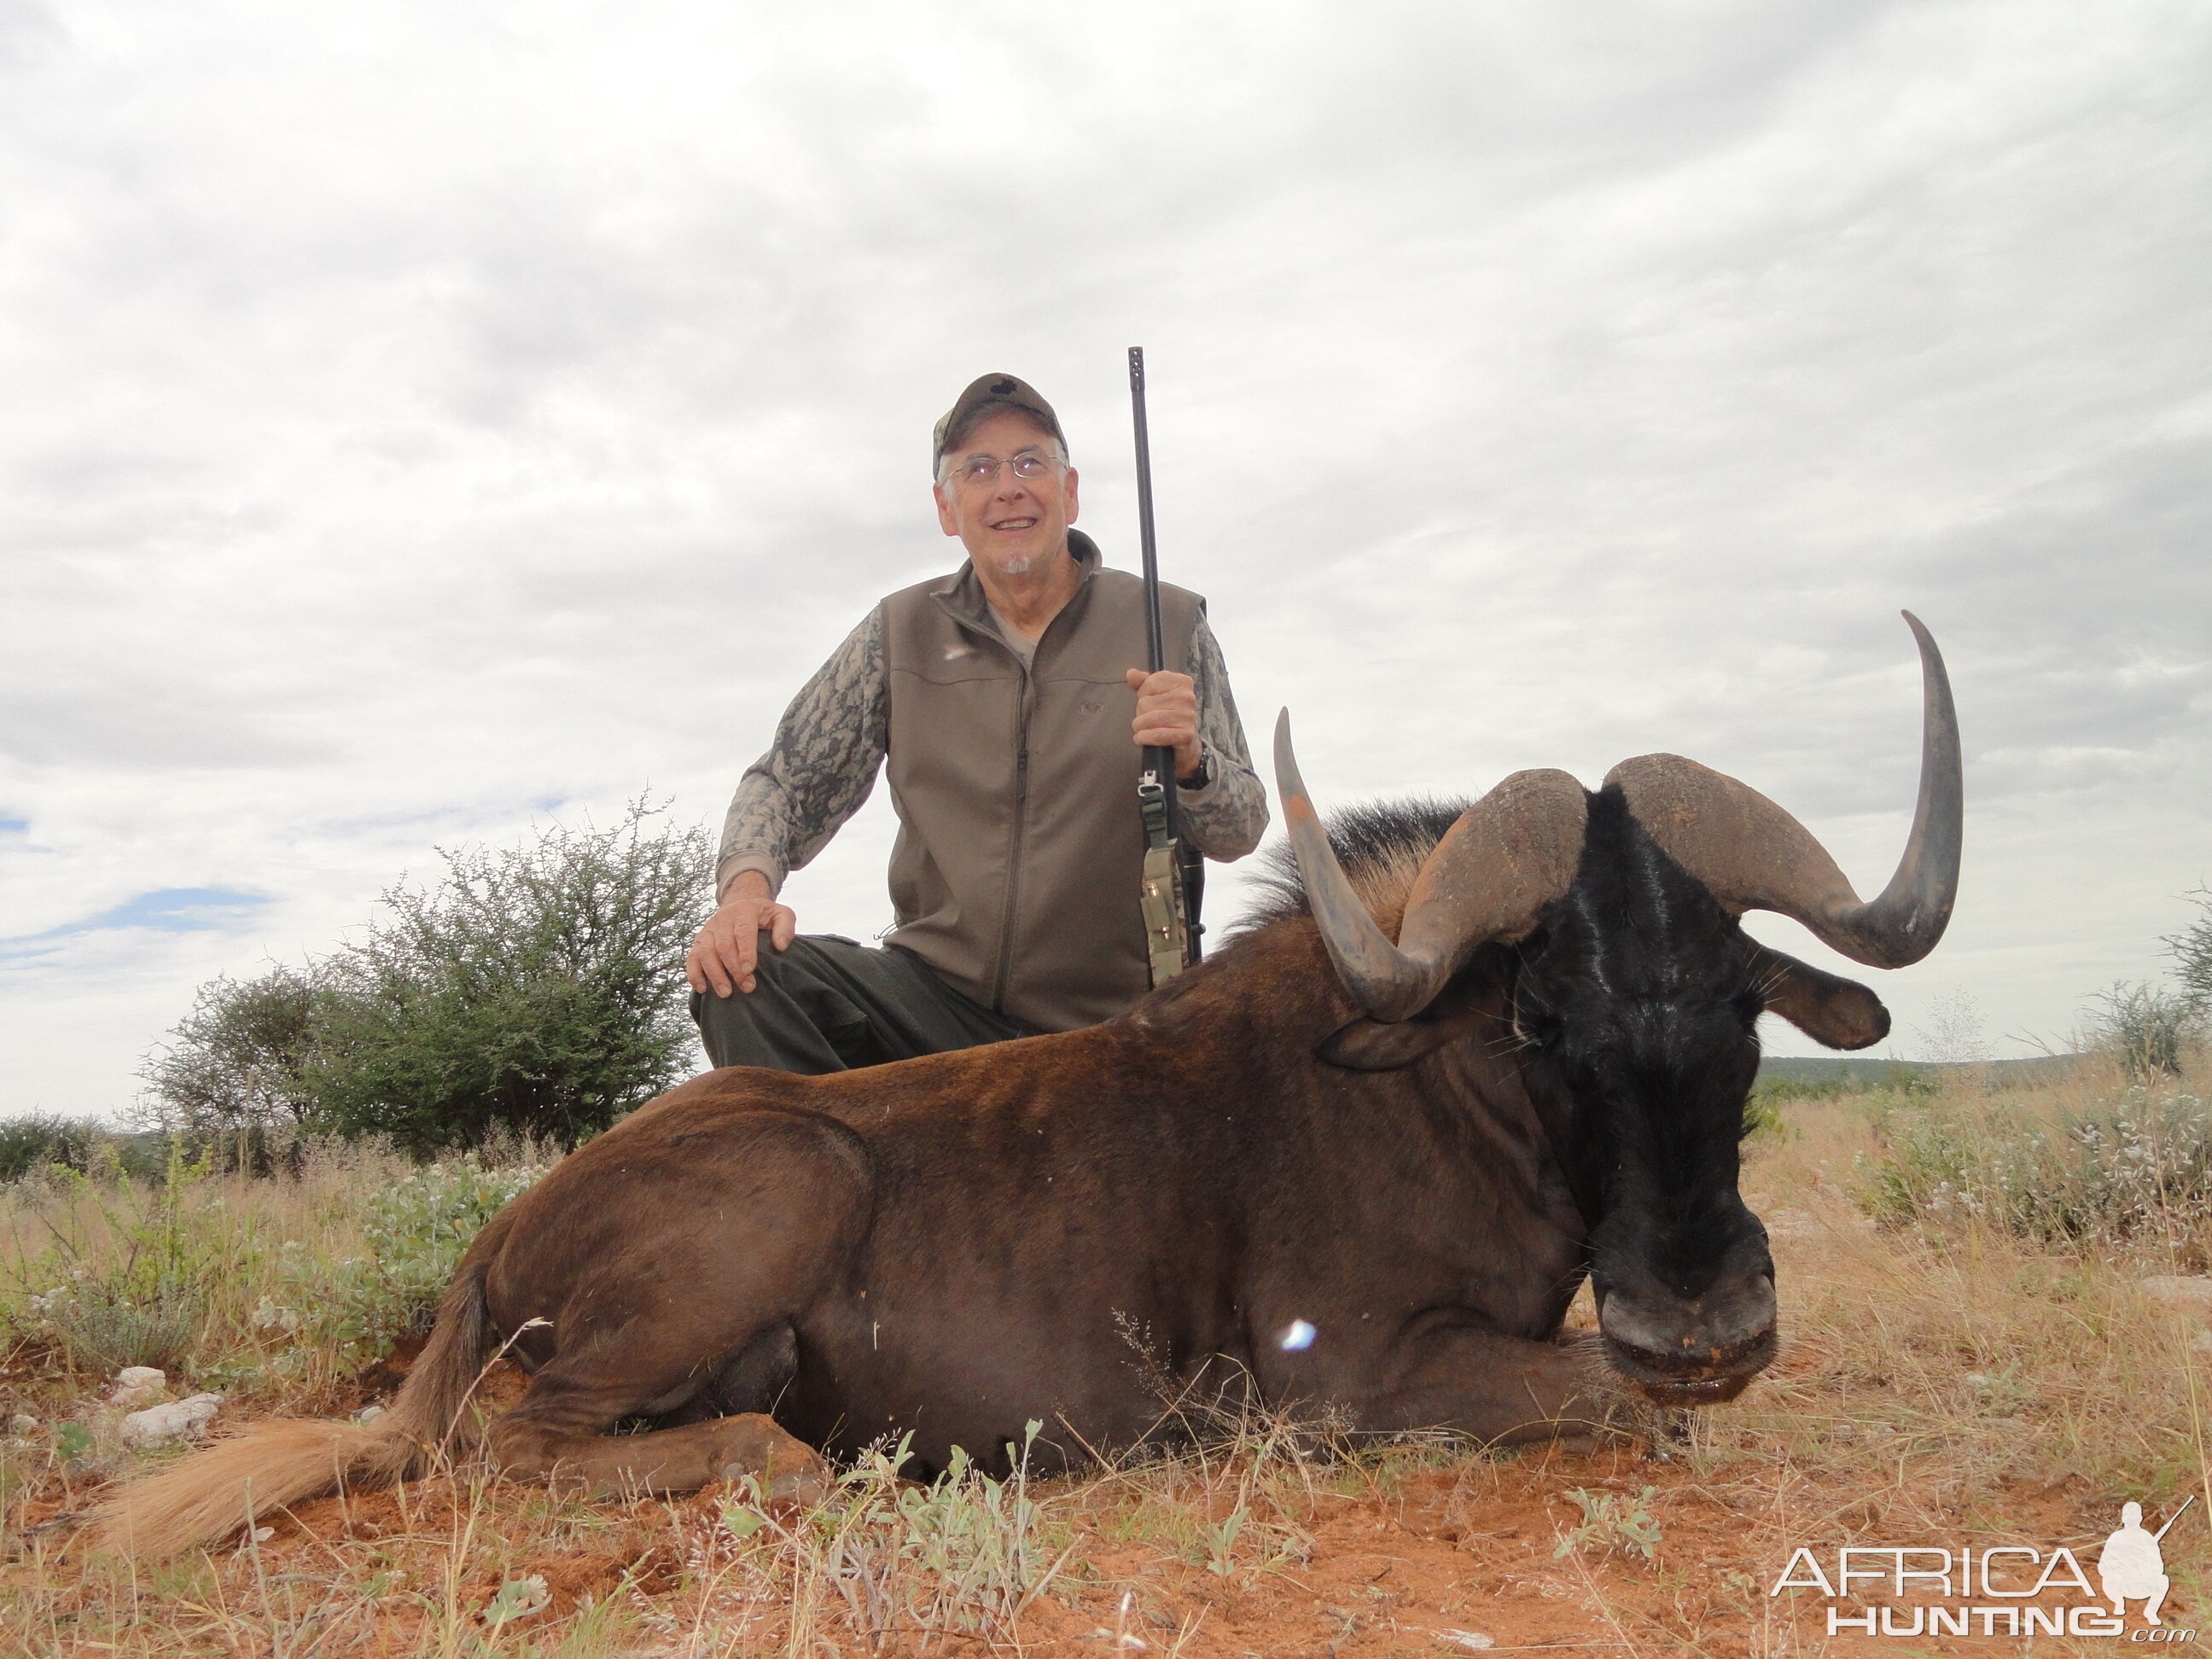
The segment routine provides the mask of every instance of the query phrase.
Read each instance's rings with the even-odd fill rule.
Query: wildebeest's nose
[[[1771,1360],[1776,1351],[1776,1304],[1771,1279],[1762,1272],[1718,1282],[1700,1297],[1685,1299],[1659,1292],[1617,1290],[1604,1298],[1599,1322],[1615,1368],[1663,1404],[1710,1403],[1731,1399]]]

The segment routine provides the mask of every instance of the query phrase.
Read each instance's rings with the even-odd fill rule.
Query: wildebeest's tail
[[[370,1422],[281,1421],[263,1425],[193,1454],[167,1470],[127,1486],[97,1513],[100,1540],[107,1547],[146,1557],[164,1557],[225,1538],[263,1513],[356,1485],[377,1485],[420,1474],[442,1455],[459,1454],[473,1438],[474,1413],[467,1409],[470,1395],[494,1346],[485,1307],[483,1279],[501,1218],[495,1218],[465,1259],[441,1301],[430,1337],[392,1405]]]

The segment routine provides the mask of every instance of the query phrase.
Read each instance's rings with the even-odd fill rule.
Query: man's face
[[[1060,447],[1053,437],[1019,413],[998,410],[975,422],[946,453],[944,479],[933,490],[942,528],[948,536],[958,536],[979,569],[1012,577],[1029,573],[1064,551],[1067,530],[1078,517],[1078,474],[1059,463]],[[1047,463],[1039,477],[1018,477],[1013,461],[1038,457]]]

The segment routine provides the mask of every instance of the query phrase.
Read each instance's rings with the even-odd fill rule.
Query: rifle
[[[1148,745],[1143,751],[1138,796],[1147,841],[1139,901],[1146,929],[1152,983],[1155,989],[1201,958],[1203,858],[1196,848],[1173,836],[1176,780],[1173,750]],[[1147,672],[1157,673],[1165,665],[1151,475],[1143,348],[1128,348],[1128,368],[1133,419],[1139,526],[1147,634]]]
[[[2195,1495],[2191,1494],[2184,1504],[2154,1535],[2154,1543],[2162,1540],[2166,1533],[2195,1501]]]

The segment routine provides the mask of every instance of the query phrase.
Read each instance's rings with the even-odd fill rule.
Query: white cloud
[[[1319,794],[1480,789],[1515,765],[1567,764],[1589,781],[1626,754],[1676,748],[1747,777],[1812,820],[1864,888],[1886,878],[1910,809],[1916,684],[1899,605],[1925,617],[1949,653],[1970,748],[1969,887],[1942,953],[1881,985],[1906,1028],[1966,985],[1995,1031],[2058,1031],[2095,986],[2154,971],[2182,890],[2207,874],[2209,394],[2212,22],[2181,5],[1922,4],[1121,8],[1076,16],[1009,7],[390,6],[339,17],[270,5],[9,4],[0,16],[0,936],[38,934],[167,888],[267,894],[244,932],[100,934],[0,983],[1,1109],[115,1109],[138,1055],[210,975],[324,948],[432,848],[666,789],[684,817],[711,819],[790,693],[878,593],[949,565],[923,495],[928,423],[973,373],[1013,368],[1060,404],[1109,558],[1133,544],[1120,349],[1148,346],[1166,565],[1209,595],[1255,741],[1287,700]],[[793,890],[807,923],[864,935],[881,926],[889,809],[879,799]]]

